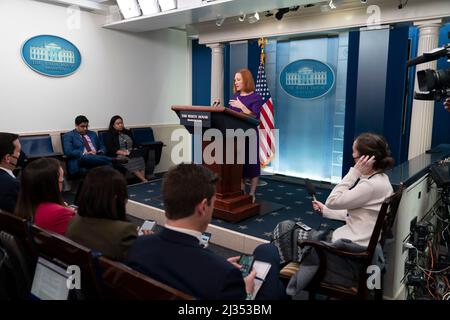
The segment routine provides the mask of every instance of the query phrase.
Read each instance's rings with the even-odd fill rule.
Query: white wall
[[[118,114],[123,116],[126,125],[172,124],[179,123],[175,114],[169,107],[175,104],[190,104],[191,93],[188,46],[186,34],[181,31],[169,30],[147,33],[132,34],[104,29],[105,17],[82,11],[80,29],[70,30],[67,26],[71,18],[66,7],[29,0],[0,0],[0,27],[2,31],[0,69],[0,131],[21,132],[51,131],[72,129],[75,116],[79,114],[87,115],[92,128],[107,127],[111,115]],[[52,78],[40,75],[29,68],[22,60],[20,52],[22,44],[29,38],[41,34],[48,34],[63,37],[78,47],[82,56],[82,64],[75,74],[62,78]]]

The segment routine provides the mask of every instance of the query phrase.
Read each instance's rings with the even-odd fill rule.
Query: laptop
[[[41,257],[39,257],[37,262],[31,290],[31,298],[35,300],[68,300],[69,296],[69,289],[67,281],[69,279],[69,275],[64,268],[52,262]]]

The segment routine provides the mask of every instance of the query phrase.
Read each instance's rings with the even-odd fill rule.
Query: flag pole
[[[260,37],[262,38],[258,39],[258,46],[261,47],[260,61],[262,65],[263,64],[265,63],[265,54],[264,49],[268,42],[266,38],[264,37]]]
[[[265,63],[265,53],[264,49],[268,42],[266,38],[264,37],[260,37],[262,38],[258,39],[258,45],[261,49],[260,58],[260,62],[263,66]],[[258,186],[264,186],[268,184],[266,181],[259,179],[258,182]]]

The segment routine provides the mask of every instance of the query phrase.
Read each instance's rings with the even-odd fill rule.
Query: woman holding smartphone
[[[127,184],[124,177],[116,170],[107,166],[102,166],[93,169],[89,172],[82,186],[79,197],[78,215],[70,221],[67,231],[66,236],[71,239],[87,247],[95,250],[112,259],[120,261],[124,261],[127,256],[128,250],[138,237],[138,227],[127,220],[126,213],[126,205],[128,198]]]

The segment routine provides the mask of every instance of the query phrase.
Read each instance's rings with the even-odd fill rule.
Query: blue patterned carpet
[[[313,211],[311,203],[311,198],[302,184],[279,181],[272,179],[261,179],[267,182],[267,185],[258,188],[256,193],[257,201],[260,199],[284,205],[284,207],[280,210],[257,216],[247,219],[237,223],[231,223],[221,220],[213,218],[211,223],[225,228],[264,239],[270,240],[274,227],[281,221],[289,219],[297,221],[301,221],[313,228],[317,229],[336,228],[342,225],[342,222],[326,219],[321,217]],[[161,180],[160,180],[128,186],[130,199],[144,204],[163,209],[162,197],[160,192],[161,186]],[[329,194],[331,190],[316,187],[317,195],[318,200],[324,202]]]

